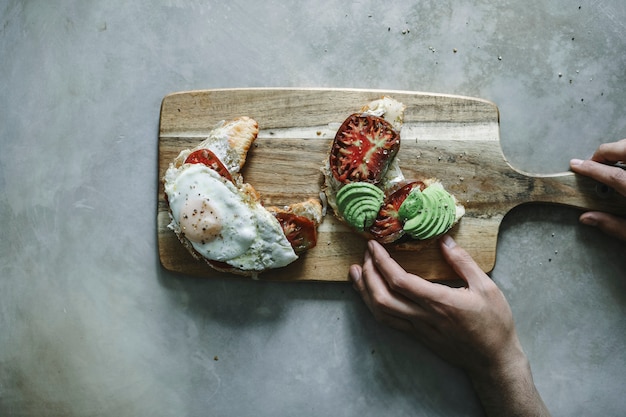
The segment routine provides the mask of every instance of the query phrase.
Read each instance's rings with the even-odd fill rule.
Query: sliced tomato
[[[214,170],[223,177],[232,182],[232,178],[230,173],[219,158],[209,149],[199,149],[189,154],[185,160],[185,163],[195,164],[199,163],[204,165]]]
[[[420,181],[415,181],[407,184],[386,197],[382,207],[379,211],[377,218],[371,227],[370,232],[376,240],[382,243],[390,243],[395,241],[401,237],[404,233],[403,229],[403,225],[398,215],[398,211],[402,203],[413,189],[419,187],[421,191],[425,188],[425,184]]]
[[[286,237],[290,243],[296,254],[302,253],[309,249],[313,248],[316,244],[317,240],[317,232],[315,224],[311,219],[291,213],[275,213],[275,216],[278,220]]]
[[[380,181],[386,172],[390,163],[398,152],[400,144],[400,136],[390,123],[381,117],[365,114],[353,114],[346,119],[339,129],[334,139],[330,154],[330,167],[335,178],[341,183],[358,182],[368,182],[376,184]]]

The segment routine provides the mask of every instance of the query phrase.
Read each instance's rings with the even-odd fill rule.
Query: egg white
[[[257,201],[250,198],[231,182],[223,178],[215,171],[201,164],[184,164],[178,168],[170,166],[165,175],[165,189],[170,207],[172,220],[169,227],[178,233],[184,235],[199,254],[208,259],[224,262],[238,269],[250,271],[258,271],[285,266],[298,258],[283,232],[278,220]],[[182,216],[190,216],[189,207],[198,207],[198,201],[207,202],[211,208],[211,216],[215,216],[221,225],[221,230],[218,234],[210,233],[200,240],[194,232],[186,234],[181,225],[190,225]],[[209,220],[204,222],[200,220],[195,224],[211,224]]]

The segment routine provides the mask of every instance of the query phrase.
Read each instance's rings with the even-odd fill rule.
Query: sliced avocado
[[[421,190],[417,187],[411,191],[405,199],[400,206],[398,210],[398,217],[403,221],[415,217],[419,211],[423,206],[423,198]]]
[[[337,205],[341,206],[347,201],[353,198],[365,195],[378,196],[384,198],[384,194],[382,190],[374,185],[370,183],[362,182],[356,183],[349,183],[340,188],[337,193],[336,198]]]
[[[382,190],[374,185],[369,183],[349,183],[342,187],[338,192],[336,198],[337,205],[344,219],[352,226],[361,231],[372,225],[376,218],[379,210],[383,203],[384,199],[384,194]]]
[[[382,200],[368,195],[361,195],[363,196],[358,196],[346,202],[344,207],[339,207],[343,217],[347,219],[362,210],[367,209],[371,210],[375,208],[377,213],[382,204]]]
[[[445,233],[451,225],[454,219],[454,201],[451,195],[442,188],[435,188],[432,193],[436,196],[437,212],[437,222],[431,227],[418,237],[421,239],[430,239]]]
[[[456,214],[456,210],[454,198],[439,184],[434,184],[422,191],[422,208],[417,215],[407,220],[404,225],[404,230],[411,236],[416,239],[425,240],[438,236],[446,232],[450,228],[454,221]]]
[[[436,227],[441,216],[439,207],[431,207],[431,213],[429,217],[428,221],[423,223],[420,228],[417,232],[412,234],[418,239],[423,240],[432,237],[433,231]]]
[[[449,194],[441,187],[433,187],[428,194],[432,197],[435,205],[434,212],[436,219],[436,221],[429,223],[420,234],[417,238],[424,239],[428,239],[436,236],[440,233],[440,229],[445,228],[448,215],[447,210]]]
[[[439,208],[439,213],[437,223],[430,229],[420,238],[424,239],[428,239],[436,237],[446,232],[450,226],[449,219],[449,211],[445,205],[441,205]]]
[[[416,216],[409,219],[405,222],[403,229],[412,236],[422,233],[424,230],[431,222],[436,215],[435,210],[436,204],[430,193],[422,193],[423,206]]]
[[[376,201],[370,201],[368,200],[359,205],[354,212],[354,216],[356,217],[356,227],[361,228],[366,228],[371,226],[375,220],[377,216],[380,206]]]
[[[441,214],[436,225],[431,232],[432,237],[435,237],[440,235],[447,231],[448,227],[448,212],[446,208],[442,208]]]
[[[447,198],[442,202],[444,206],[444,215],[442,216],[443,220],[441,225],[435,232],[435,236],[441,235],[448,231],[453,224],[456,216],[456,207],[454,198],[448,194]]]

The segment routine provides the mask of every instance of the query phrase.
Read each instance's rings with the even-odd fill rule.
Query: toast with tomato
[[[264,207],[258,192],[249,184],[244,182],[241,171],[246,161],[247,153],[258,135],[258,125],[255,120],[244,116],[217,125],[202,142],[193,148],[182,150],[170,165],[163,179],[171,221],[169,226],[192,256],[205,262],[218,271],[253,277],[268,270],[285,266],[296,260],[302,254],[317,244],[317,228],[323,219],[321,203],[314,198],[284,207]]]
[[[324,178],[322,190],[336,217],[369,239],[374,239],[384,244],[396,242],[402,239],[428,240],[446,233],[464,214],[464,209],[436,178],[409,180],[404,177],[399,165],[397,156],[400,150],[400,136],[405,108],[403,104],[389,97],[383,97],[369,103],[358,112],[348,116],[337,131],[329,152],[329,157],[321,168]]]

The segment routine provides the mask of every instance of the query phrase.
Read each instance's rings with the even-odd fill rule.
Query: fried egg
[[[169,227],[187,239],[198,254],[208,259],[223,262],[241,270],[258,271],[285,266],[298,258],[284,234],[278,220],[255,199],[248,195],[230,181],[225,179],[212,169],[202,164],[184,164],[178,168],[170,166],[165,175],[165,188],[170,208],[171,223]]]

